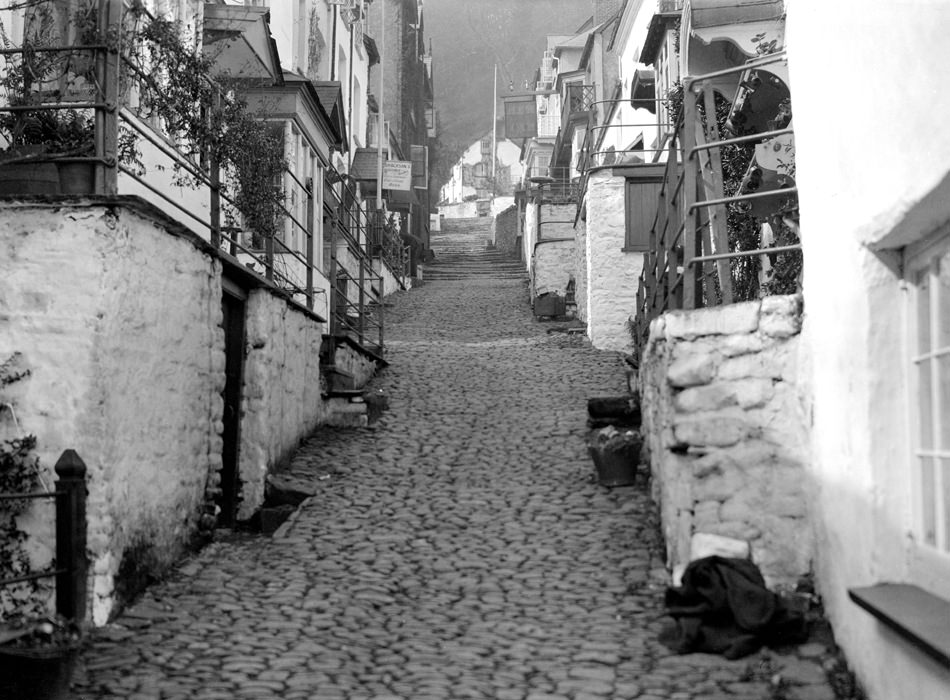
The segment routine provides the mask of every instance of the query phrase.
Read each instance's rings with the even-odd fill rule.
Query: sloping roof
[[[311,81],[317,96],[322,106],[329,117],[331,125],[339,139],[343,151],[347,150],[347,140],[346,120],[343,102],[341,82],[336,81]]]
[[[206,48],[214,46],[215,65],[220,72],[236,78],[269,78],[279,85],[282,75],[276,43],[270,33],[270,13],[266,8],[211,4],[204,6],[203,44]]]
[[[376,182],[378,173],[378,152],[376,148],[372,148],[358,147],[354,153],[349,173],[354,179],[361,181],[369,181]]]
[[[668,30],[682,17],[680,12],[654,14],[651,20],[646,37],[637,60],[641,64],[652,65],[656,60]]]

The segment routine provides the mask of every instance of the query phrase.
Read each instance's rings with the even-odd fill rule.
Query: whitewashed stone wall
[[[492,221],[492,243],[497,250],[508,253],[517,255],[517,244],[519,211],[517,207],[513,205],[495,216]]]
[[[635,309],[638,281],[643,265],[643,253],[624,252],[626,230],[625,209],[625,179],[613,176],[611,169],[592,173],[588,183],[587,209],[586,267],[584,275],[587,279],[588,335],[593,345],[598,349],[628,352],[632,351],[632,340],[628,324],[629,317]]]
[[[715,534],[749,542],[753,559],[770,584],[793,585],[800,576],[809,572],[814,554],[806,482],[808,433],[797,391],[797,360],[802,305],[799,296],[785,296],[722,307],[668,313],[653,322],[640,373],[644,429],[648,440],[655,495],[660,504],[670,567],[676,567],[689,562],[690,540],[695,533]]]
[[[529,274],[532,273],[534,266],[534,250],[537,239],[538,231],[538,208],[533,202],[528,202],[525,212],[525,221],[522,240],[523,252],[523,260],[525,260]]]
[[[577,264],[575,233],[573,222],[576,212],[575,205],[558,205],[542,204],[539,208],[538,229],[539,233],[531,252],[533,260],[532,289],[532,297],[549,292],[554,292],[563,295],[572,276],[576,278]]]
[[[4,399],[14,406],[22,431],[37,435],[44,480],[54,483],[53,464],[65,448],[74,448],[88,465],[88,545],[91,557],[93,585],[91,610],[95,623],[105,623],[114,603],[114,581],[120,565],[159,569],[172,563],[197,531],[207,487],[215,484],[221,464],[222,391],[224,384],[224,337],[221,328],[221,269],[197,240],[169,233],[159,219],[127,207],[86,203],[68,205],[7,203],[0,211],[0,358],[19,351],[31,376],[12,386]]]
[[[263,289],[251,291],[246,305],[246,354],[244,371],[239,476],[241,483],[240,502],[237,513],[238,520],[250,518],[263,502],[265,478],[268,471],[281,463],[327,415],[321,395],[320,368],[320,351],[324,326],[313,317],[286,304],[284,300]]]
[[[379,366],[376,361],[363,353],[359,352],[345,343],[337,343],[334,355],[334,367],[352,375],[356,386],[363,387],[373,378]]]
[[[579,221],[575,230],[574,255],[575,298],[577,318],[587,323],[589,316],[588,294],[589,286],[588,257],[588,229],[587,222]]]

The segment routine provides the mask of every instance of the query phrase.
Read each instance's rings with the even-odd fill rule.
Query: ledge
[[[916,586],[907,584],[882,583],[873,586],[848,589],[850,599],[907,641],[946,668],[950,668],[950,602],[931,594]]]

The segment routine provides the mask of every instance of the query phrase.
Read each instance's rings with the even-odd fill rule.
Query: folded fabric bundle
[[[748,560],[711,556],[691,562],[686,569],[680,587],[667,589],[665,599],[666,611],[676,624],[662,634],[659,640],[679,654],[701,652],[721,654],[729,659],[741,658],[765,646],[779,646],[803,642],[807,637],[807,624],[802,606],[769,590],[757,566]]]

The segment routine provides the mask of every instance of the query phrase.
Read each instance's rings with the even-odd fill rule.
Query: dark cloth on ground
[[[807,626],[802,605],[768,590],[757,566],[748,560],[711,556],[691,562],[684,573],[681,587],[667,589],[665,600],[667,612],[676,623],[661,634],[660,641],[678,653],[702,652],[720,654],[729,659],[737,659],[757,651],[763,646],[780,646],[804,641],[807,637]]]

